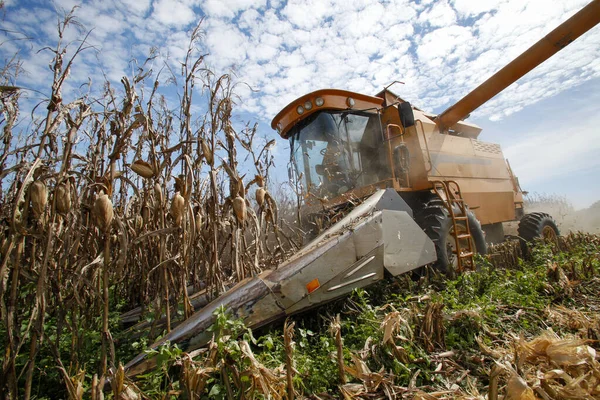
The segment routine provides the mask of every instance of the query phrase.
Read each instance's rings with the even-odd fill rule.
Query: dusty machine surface
[[[524,214],[523,193],[499,145],[478,140],[481,128],[463,120],[475,109],[600,22],[600,0],[595,0],[440,115],[427,114],[386,89],[373,96],[334,89],[319,90],[302,96],[285,107],[271,122],[282,138],[290,140],[293,172],[302,185],[306,196],[302,211],[304,226],[312,232],[312,240],[298,253],[274,269],[244,280],[205,306],[150,347],[155,348],[169,340],[188,351],[206,344],[211,338],[206,330],[214,321],[216,308],[223,306],[236,317],[243,318],[248,327],[255,328],[285,316],[309,309],[345,295],[355,288],[364,287],[382,279],[385,271],[395,276],[430,264],[446,273],[455,273],[474,267],[473,256],[475,252],[486,253],[486,242],[503,241],[502,222],[520,219],[519,233],[525,240],[539,237],[556,238],[558,230],[550,215],[540,213]],[[125,366],[129,375],[136,375],[152,367],[155,362],[142,353]],[[338,217],[326,221],[328,215]]]

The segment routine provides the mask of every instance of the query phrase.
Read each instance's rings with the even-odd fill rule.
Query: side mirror
[[[404,128],[407,128],[415,125],[414,114],[411,106],[409,102],[403,102],[398,105],[398,110],[401,123]]]

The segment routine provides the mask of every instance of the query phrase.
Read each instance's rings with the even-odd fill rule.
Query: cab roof
[[[273,119],[271,123],[271,127],[279,132],[281,137],[287,139],[291,128],[301,120],[321,110],[350,110],[363,111],[377,109],[382,109],[384,102],[383,98],[337,89],[322,89],[304,95],[293,101],[278,113]]]

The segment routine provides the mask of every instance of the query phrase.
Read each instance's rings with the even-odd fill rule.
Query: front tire
[[[416,221],[433,242],[435,246],[438,259],[434,264],[434,268],[447,275],[453,275],[456,271],[458,263],[457,255],[452,252],[456,246],[453,234],[453,225],[449,214],[442,200],[435,198],[426,203],[422,209],[415,216]],[[479,222],[475,216],[471,211],[467,211],[468,222],[473,242],[472,246],[475,251],[480,254],[487,254],[487,248],[483,231]],[[466,228],[463,221],[457,222],[463,232]]]

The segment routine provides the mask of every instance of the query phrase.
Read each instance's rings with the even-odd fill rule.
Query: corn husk
[[[536,400],[536,398],[533,391],[521,377],[513,373],[507,384],[506,395],[505,400]]]
[[[176,192],[172,199],[170,211],[172,215],[177,226],[181,226],[182,225],[185,208],[185,201],[183,197],[179,192]]]
[[[144,178],[149,179],[155,176],[154,170],[150,164],[142,160],[138,160],[131,164],[131,168],[135,173]]]
[[[150,208],[145,204],[143,204],[141,210],[141,217],[144,225],[149,223],[150,218]]]
[[[155,183],[154,187],[155,207],[156,209],[160,208],[163,202],[163,194],[161,186],[157,183]]]
[[[233,208],[235,212],[235,214],[239,223],[243,223],[246,217],[246,204],[244,199],[238,195],[233,200]]]
[[[66,181],[56,186],[54,194],[55,199],[56,211],[62,215],[66,215],[70,210],[72,204],[71,197],[71,191],[70,182]]]
[[[267,208],[265,214],[265,221],[272,223],[274,223],[273,210],[272,212],[271,208]]]
[[[596,352],[591,346],[584,345],[585,341],[581,340],[559,340],[547,346],[546,351],[546,355],[555,363],[562,366],[575,366],[593,362],[596,356]]]
[[[144,225],[144,221],[142,216],[140,215],[136,215],[135,218],[135,227],[137,231],[141,230]]]
[[[259,187],[256,191],[256,200],[258,204],[258,205],[262,207],[264,203],[266,191],[263,187]]]
[[[195,216],[195,223],[196,233],[199,234],[202,232],[202,227],[203,217],[201,213],[199,211]]]
[[[29,189],[32,208],[33,213],[35,218],[39,219],[44,212],[47,202],[48,198],[48,194],[46,185],[42,181],[36,180],[31,184]]]
[[[201,139],[201,143],[202,151],[206,160],[209,165],[213,165],[213,159],[214,161],[213,155],[206,141],[207,140]]]
[[[182,196],[185,196],[186,194],[186,185],[183,177],[180,174],[180,177],[176,177],[174,178],[175,182],[174,186],[175,190],[175,192],[179,192]]]
[[[263,186],[264,188],[265,181],[264,177],[261,175],[255,175],[255,180],[258,186],[262,188]]]
[[[109,229],[114,216],[113,204],[111,200],[105,192],[101,192],[96,199],[93,206],[92,213],[96,226],[103,232],[107,232]]]

